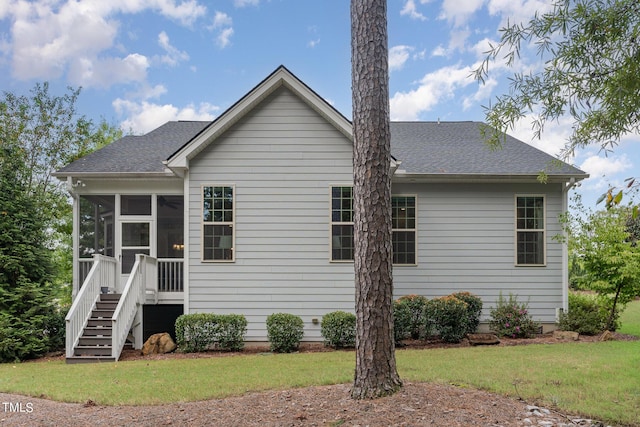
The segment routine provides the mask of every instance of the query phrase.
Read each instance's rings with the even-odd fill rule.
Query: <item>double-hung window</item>
[[[416,196],[392,196],[392,230],[393,264],[398,265],[416,265]]]
[[[536,265],[540,266],[545,265],[545,200],[544,196],[528,196],[516,196],[516,265]]]
[[[203,215],[203,231],[202,256],[204,261],[234,261],[234,186],[202,186]]]
[[[353,261],[354,257],[353,193],[352,186],[333,186],[331,190],[331,261]],[[393,264],[398,265],[416,265],[416,196],[392,196],[392,224],[393,234],[392,238],[393,252]]]
[[[353,190],[351,186],[337,186],[331,188],[331,261],[352,261],[354,258],[354,239],[353,235],[354,231],[353,214]]]

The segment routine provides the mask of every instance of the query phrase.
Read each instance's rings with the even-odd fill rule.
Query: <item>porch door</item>
[[[121,276],[119,292],[123,290],[127,280],[135,262],[135,254],[141,254],[151,255],[151,249],[154,243],[153,241],[154,237],[152,231],[152,222],[147,220],[133,221],[120,221],[121,242],[119,255],[121,270]]]

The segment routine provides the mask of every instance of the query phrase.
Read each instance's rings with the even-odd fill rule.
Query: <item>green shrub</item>
[[[223,350],[232,351],[241,350],[244,346],[244,338],[247,328],[247,321],[244,316],[235,314],[221,315],[209,313],[197,313],[193,314],[182,315],[177,318],[175,325],[177,346],[182,352],[200,352],[212,348],[218,348]]]
[[[425,322],[424,313],[425,307],[428,301],[426,297],[418,295],[408,295],[401,297],[394,302],[394,327],[398,329],[398,333],[395,333],[397,341],[408,338],[417,339],[424,338],[430,334]],[[399,326],[396,326],[396,321]]]
[[[353,313],[349,313],[342,311],[334,311],[323,316],[321,324],[321,333],[324,339],[325,345],[335,348],[354,347],[355,345],[356,327],[356,317]]]
[[[409,309],[406,304],[401,304],[399,300],[395,300],[393,303],[394,336],[395,343],[400,343],[401,341],[410,337],[411,335],[411,314]]]
[[[474,333],[477,329],[480,322],[480,318],[483,306],[482,299],[473,294],[466,292],[459,292],[452,294],[452,296],[463,301],[467,303],[467,324],[465,330],[466,334]]]
[[[304,324],[301,318],[292,314],[286,313],[275,313],[268,316],[266,322],[268,337],[270,344],[271,351],[281,353],[288,353],[297,350],[304,334]]]
[[[558,325],[560,330],[577,332],[584,335],[597,335],[605,330],[610,312],[606,306],[594,296],[588,294],[571,292],[569,295],[569,311],[560,313]]]
[[[501,337],[524,338],[529,338],[536,334],[539,329],[539,324],[533,320],[529,312],[527,303],[518,303],[517,299],[517,295],[510,294],[506,301],[501,292],[496,305],[490,312],[490,329]]]
[[[428,302],[426,310],[426,316],[432,323],[443,341],[453,343],[460,342],[466,334],[468,322],[468,304],[465,302],[453,296],[449,295],[444,297],[436,298]]]

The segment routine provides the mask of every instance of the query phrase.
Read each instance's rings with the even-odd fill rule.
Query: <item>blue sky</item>
[[[53,94],[63,94],[68,86],[83,88],[79,103],[80,112],[95,120],[104,119],[134,133],[143,134],[169,120],[213,120],[282,63],[346,116],[351,117],[350,70],[350,27],[349,0],[5,0],[0,3],[0,90],[26,95],[36,82],[49,81]],[[507,22],[522,22],[549,7],[549,0],[388,0],[388,20],[390,63],[390,100],[392,120],[484,120],[483,106],[504,91],[511,71],[499,62],[491,64],[492,75],[482,87],[469,74],[482,60],[490,42],[499,40],[499,28]],[[594,206],[596,197],[612,185],[621,185],[625,177],[636,176],[640,161],[640,136],[630,135],[608,156],[595,146],[579,151],[571,162],[592,175],[578,190],[583,195],[587,206]],[[569,119],[548,126],[541,140],[535,140],[526,117],[511,134],[553,155],[558,154],[572,127]],[[541,66],[532,51],[525,50],[515,69],[523,71]]]

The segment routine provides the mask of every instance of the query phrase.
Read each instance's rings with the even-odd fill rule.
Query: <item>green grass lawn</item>
[[[478,347],[397,351],[398,368],[402,378],[411,382],[428,381],[481,389],[514,397],[521,397],[529,402],[612,423],[640,426],[640,341],[630,342],[617,341],[598,343],[576,343],[503,347]],[[352,382],[355,359],[353,350],[332,352],[297,354],[256,354],[231,357],[139,361],[83,365],[68,365],[63,362],[0,364],[0,391],[48,398],[61,401],[82,402],[90,399],[100,404],[115,405],[157,404],[226,397],[256,391]],[[640,334],[640,302],[633,302],[623,316],[623,332]]]

